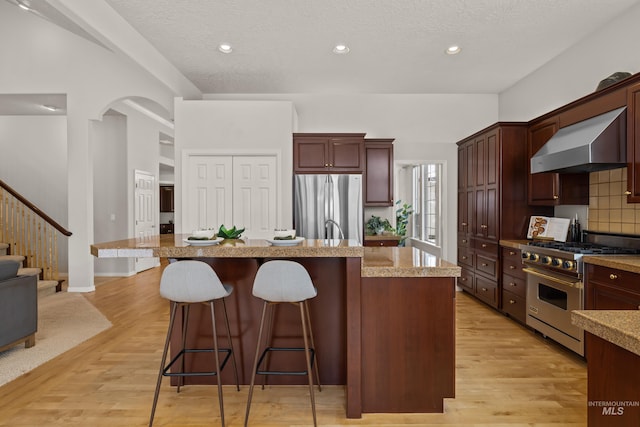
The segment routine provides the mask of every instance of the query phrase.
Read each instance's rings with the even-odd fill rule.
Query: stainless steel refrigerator
[[[354,174],[324,174],[310,175],[300,174],[294,176],[294,224],[297,235],[311,239],[353,239],[362,244],[363,222],[362,191],[362,176]]]

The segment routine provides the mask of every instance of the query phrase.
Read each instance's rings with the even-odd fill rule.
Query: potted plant
[[[390,223],[388,219],[383,219],[378,216],[372,215],[370,219],[366,222],[366,228],[367,234],[372,235],[379,235],[386,231],[394,232],[394,230]]]
[[[399,242],[399,246],[404,246],[406,237],[406,231],[409,220],[410,215],[414,212],[411,204],[403,203],[400,199],[396,203],[397,206],[399,206],[396,212],[396,234],[402,237]]]

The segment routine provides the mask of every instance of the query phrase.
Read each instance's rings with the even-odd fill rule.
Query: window
[[[442,243],[441,197],[442,179],[442,164],[437,163],[403,165],[400,180],[401,190],[398,194],[406,201],[412,205],[414,212],[410,219],[407,235],[435,246],[440,247]]]

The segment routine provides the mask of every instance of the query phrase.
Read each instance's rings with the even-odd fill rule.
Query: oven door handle
[[[566,280],[559,279],[553,276],[539,272],[540,271],[529,268],[523,268],[522,270],[525,272],[542,278],[565,286],[574,287],[578,289],[583,288],[583,284],[579,281],[577,282],[573,282]]]

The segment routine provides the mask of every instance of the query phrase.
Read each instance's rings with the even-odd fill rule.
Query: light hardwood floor
[[[445,401],[445,414],[364,414],[362,419],[345,419],[344,387],[325,387],[316,396],[319,425],[438,426],[492,427],[497,426],[586,426],[586,364],[582,359],[518,325],[463,293],[457,295],[456,398]],[[0,426],[105,426],[147,426],[168,317],[168,304],[158,296],[160,267],[129,278],[107,281],[86,297],[113,323],[113,327],[88,341],[0,388]],[[154,426],[219,426],[217,395],[214,386],[188,386],[178,395],[164,381]],[[306,387],[283,387],[255,391],[250,422],[251,426],[287,426],[312,424]],[[224,395],[227,426],[242,426],[248,386],[237,393],[233,387],[226,387]]]

